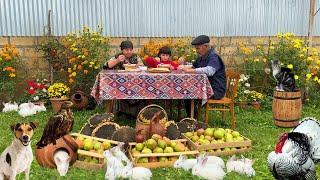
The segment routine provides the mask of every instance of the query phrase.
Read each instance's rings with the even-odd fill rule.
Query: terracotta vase
[[[253,101],[251,104],[254,109],[259,110],[261,107],[261,103],[256,101]]]
[[[71,100],[73,103],[73,107],[78,110],[82,110],[86,108],[88,105],[88,97],[84,92],[80,91],[76,91],[76,93],[75,93],[71,96]]]
[[[245,109],[249,107],[248,104],[248,102],[240,102],[236,103],[236,105],[243,109]]]
[[[69,135],[65,135],[57,140],[55,145],[52,144],[52,143],[40,149],[36,149],[35,152],[36,159],[39,164],[40,165],[44,167],[53,168],[57,167],[54,161],[54,155],[56,151],[61,149],[66,150],[70,157],[71,157],[70,166],[76,161],[77,157],[77,152],[78,146],[75,140]]]
[[[56,113],[60,111],[61,109],[61,104],[62,106],[63,102],[69,100],[66,98],[51,98],[50,101],[54,112]]]

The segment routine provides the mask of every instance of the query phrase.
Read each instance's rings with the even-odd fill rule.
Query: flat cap
[[[133,43],[132,42],[127,40],[128,41],[122,41],[120,45],[121,50],[129,48],[133,49]]]
[[[194,39],[193,40],[191,43],[193,45],[199,45],[203,44],[208,43],[210,42],[210,38],[208,36],[204,35],[201,35],[199,36]]]

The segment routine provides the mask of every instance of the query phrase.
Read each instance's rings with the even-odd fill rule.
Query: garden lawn
[[[289,129],[279,128],[273,125],[271,108],[270,105],[262,110],[242,109],[236,109],[236,129],[243,135],[251,139],[253,144],[252,151],[244,155],[249,158],[252,158],[256,160],[254,166],[257,175],[252,179],[274,179],[268,169],[266,163],[268,153],[272,151],[277,140],[279,133],[291,130]],[[50,109],[49,111],[40,113],[34,116],[25,118],[20,117],[17,113],[0,113],[0,152],[10,145],[14,137],[14,136],[10,129],[10,124],[21,122],[38,121],[40,124],[33,137],[32,147],[34,153],[35,144],[40,138],[45,125],[49,117],[53,115],[53,113]],[[58,173],[55,169],[47,169],[40,166],[38,164],[34,157],[31,169],[30,178],[38,180],[43,179],[68,179],[72,180],[79,179],[104,179],[105,171],[91,171],[79,169],[71,167],[65,177],[60,177]],[[187,172],[171,168],[159,168],[151,171],[153,172],[153,179],[176,179],[174,180],[183,179],[200,179]],[[103,108],[99,108],[93,111],[74,112],[75,120],[74,132],[78,132],[83,124],[87,121],[90,116],[96,113],[103,113]],[[320,119],[320,110],[314,105],[306,105],[303,110],[303,117],[312,116]],[[229,122],[227,118],[227,123],[220,120],[210,121],[210,124],[214,127],[218,127],[229,128]],[[236,179],[248,179],[247,177],[236,173],[228,173],[225,177],[225,179],[235,180]],[[133,126],[135,122],[132,119],[131,121],[120,119],[118,123],[122,125],[126,124]],[[24,173],[16,178],[19,179],[24,179]],[[320,174],[320,169],[317,167],[317,173]],[[223,158],[227,160],[228,156]]]

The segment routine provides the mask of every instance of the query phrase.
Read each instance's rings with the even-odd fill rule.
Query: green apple
[[[192,136],[191,140],[194,142],[198,141],[199,139],[200,138],[196,135]]]
[[[176,142],[172,141],[171,141],[170,145],[172,148],[176,148],[174,147],[178,144]]]
[[[141,143],[137,143],[135,147],[137,151],[141,151],[144,147],[144,144]]]
[[[181,152],[185,151],[185,147],[186,148],[184,144],[180,143],[179,143],[175,146],[174,151],[177,152]]]
[[[212,128],[207,128],[204,133],[205,136],[211,136],[211,138],[214,134],[214,129]]]
[[[163,153],[163,149],[159,147],[156,147],[153,151],[153,153]]]
[[[212,139],[212,137],[210,136],[205,136],[205,139],[211,141]]]
[[[85,140],[84,141],[84,150],[89,151],[93,149],[93,141],[91,139],[87,139]]]
[[[164,153],[170,153],[174,152],[173,148],[171,147],[167,147],[164,149]]]
[[[142,157],[144,158],[139,158],[138,161],[138,163],[148,163],[148,157]]]
[[[141,153],[144,154],[148,154],[152,153],[152,150],[148,148],[145,147],[142,151]]]
[[[146,143],[147,147],[152,150],[156,148],[157,146],[157,141],[153,139],[148,139]]]
[[[193,135],[193,133],[191,132],[186,132],[185,135],[186,137],[191,138]]]
[[[93,147],[96,151],[100,149],[102,146],[101,145],[103,144],[99,143],[101,142],[95,141],[93,145]]]
[[[233,138],[234,137],[239,137],[240,135],[241,134],[237,131],[232,131]]]
[[[223,131],[219,129],[215,131],[214,130],[214,135],[215,139],[222,139],[224,136],[224,131]]]
[[[167,162],[168,160],[168,158],[166,157],[159,157],[159,162]]]
[[[158,147],[162,148],[163,150],[167,145],[167,144],[164,140],[160,139],[158,141]]]
[[[108,150],[111,146],[111,143],[108,141],[104,141],[102,144],[104,150]]]

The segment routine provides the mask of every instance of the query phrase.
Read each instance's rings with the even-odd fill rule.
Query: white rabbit
[[[104,156],[107,160],[107,164],[110,165],[108,164],[113,164],[113,167],[112,167],[115,174],[115,177],[120,177],[121,175],[122,169],[123,171],[124,166],[120,158],[115,157],[111,151],[110,150],[106,150],[105,152],[104,150]]]
[[[107,163],[107,170],[105,176],[105,180],[114,180],[116,179],[115,166],[116,163],[114,159],[108,160],[111,161]]]
[[[181,168],[186,171],[190,170],[196,163],[197,165],[197,159],[186,159],[188,158],[184,155],[180,155],[178,160],[176,160],[174,164],[174,168]]]
[[[215,156],[208,156],[208,154],[207,153],[203,153],[201,154],[196,158],[200,161],[207,157],[209,159],[205,162],[208,164],[216,164],[220,166],[221,168],[225,168],[225,164],[222,158]]]
[[[19,106],[19,109],[18,114],[23,117],[30,116],[36,114],[36,109],[34,107],[35,105],[34,104],[29,102],[30,103],[24,103]]]
[[[118,159],[120,159],[120,161],[125,161],[126,163],[130,161],[123,151],[121,149],[124,144],[122,141],[121,143],[120,143],[116,146],[110,149],[114,156]]]
[[[23,103],[19,105],[19,111],[21,109],[28,108],[32,106],[33,108],[34,104],[30,102],[27,103]]]
[[[55,152],[54,157],[54,161],[55,163],[60,176],[65,176],[68,171],[70,162],[71,159],[69,155],[66,151],[62,150],[57,150],[59,151]]]
[[[2,111],[3,112],[19,111],[18,110],[18,106],[16,102],[15,101],[12,105],[11,102],[7,102],[9,103],[3,103],[4,107]]]
[[[134,180],[148,180],[152,177],[152,173],[150,169],[143,167],[133,167],[132,163],[130,162],[129,161],[122,171],[121,177],[124,178],[128,178]]]
[[[221,166],[217,164],[207,164],[208,157],[205,157],[205,158],[197,162],[197,163],[192,169],[192,174],[196,176],[199,176],[206,179],[211,180],[222,180],[225,175],[226,174]]]
[[[226,167],[227,165],[227,172],[229,172],[233,171],[238,172],[238,173],[248,175],[246,176],[251,177],[255,176],[255,171],[252,166],[254,162],[254,160],[251,160],[242,156],[242,159],[237,160],[234,154],[227,162]]]
[[[37,113],[38,112],[46,111],[46,108],[42,102],[40,105],[35,105],[34,107]]]

